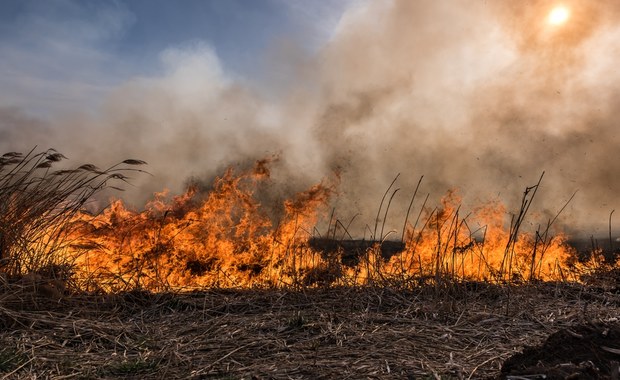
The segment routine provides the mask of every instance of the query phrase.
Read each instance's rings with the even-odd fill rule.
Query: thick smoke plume
[[[618,114],[620,107],[620,3],[614,0],[567,0],[562,3],[571,9],[571,17],[565,25],[551,26],[545,20],[555,1],[397,0],[368,2],[348,10],[328,44],[312,57],[294,48],[294,41],[284,42],[266,61],[267,70],[280,71],[284,79],[265,87],[247,84],[228,73],[209,46],[199,43],[161,53],[164,75],[133,79],[115,88],[96,114],[72,112],[49,120],[38,120],[16,109],[0,109],[0,146],[5,150],[27,150],[32,144],[50,145],[77,161],[90,161],[103,165],[131,156],[148,161],[153,177],[135,179],[136,189],[129,191],[126,198],[139,205],[154,192],[167,188],[179,193],[189,177],[210,179],[224,167],[275,155],[279,157],[273,168],[274,190],[290,194],[337,172],[340,177],[340,196],[333,203],[343,220],[361,212],[364,223],[372,224],[382,195],[396,174],[401,173],[397,186],[402,190],[393,205],[394,226],[401,225],[409,198],[420,176],[424,175],[422,190],[436,199],[456,187],[470,209],[483,201],[500,200],[516,211],[524,187],[535,184],[542,172],[546,173],[534,207],[542,212],[542,222],[559,210],[575,191],[579,192],[561,219],[575,232],[596,233],[596,228],[605,228],[610,210],[619,207],[620,177]],[[279,77],[271,72],[264,77]]]

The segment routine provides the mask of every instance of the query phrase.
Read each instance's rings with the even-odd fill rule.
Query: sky
[[[569,232],[594,233],[606,230],[610,211],[620,208],[620,160],[616,159],[620,139],[616,114],[620,100],[620,3],[614,0],[534,0],[523,2],[496,0],[97,0],[5,0],[0,3],[0,150],[28,151],[34,146],[56,148],[77,164],[91,162],[103,167],[127,158],[145,159],[153,176],[139,177],[122,197],[139,208],[156,191],[182,192],[190,178],[208,182],[230,165],[244,166],[260,158],[278,156],[273,168],[273,191],[282,199],[326,178],[339,177],[339,197],[332,202],[344,220],[359,213],[372,225],[381,196],[397,173],[402,196],[395,198],[393,220],[401,220],[419,176],[424,176],[422,191],[435,201],[454,188],[471,210],[486,202],[501,202],[516,212],[524,189],[546,173],[534,207],[541,222],[553,217],[574,192],[578,193],[562,215],[563,225]],[[549,14],[560,5],[570,14],[565,23],[551,24]]]
[[[302,50],[314,51],[328,40],[343,12],[352,1],[340,0],[321,0],[314,2],[275,0],[185,0],[181,2],[162,0],[52,0],[48,1],[26,0],[8,0],[0,2],[0,37],[2,105],[24,108],[30,113],[44,116],[63,111],[73,103],[83,107],[93,107],[110,89],[136,77],[163,74],[166,68],[161,56],[174,49],[185,50],[201,45],[211,49],[229,75],[257,82],[265,79],[257,67],[265,57],[265,52],[277,45],[279,40],[288,39]]]

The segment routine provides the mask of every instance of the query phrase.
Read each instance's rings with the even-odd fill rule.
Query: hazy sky
[[[620,207],[620,162],[617,158],[620,139],[617,111],[620,107],[620,5],[617,0],[198,0],[167,1],[163,0],[4,0],[0,2],[0,150],[29,150],[32,146],[55,147],[76,163],[91,162],[104,166],[129,157],[147,160],[153,176],[135,179],[136,188],[123,195],[138,205],[164,187],[180,193],[189,177],[210,179],[228,165],[242,164],[273,155],[281,157],[274,169],[274,192],[284,196],[339,173],[340,197],[333,203],[344,219],[358,213],[371,225],[381,196],[397,172],[402,195],[394,200],[394,218],[400,226],[409,197],[421,175],[425,176],[422,191],[437,200],[450,189],[457,189],[469,210],[486,201],[501,201],[514,211],[526,186],[534,185],[544,170],[546,174],[535,205],[543,222],[558,211],[575,191],[579,192],[565,214],[564,223],[571,229],[605,228],[610,211]],[[564,6],[569,16],[564,24],[551,24],[549,16],[557,6]]]

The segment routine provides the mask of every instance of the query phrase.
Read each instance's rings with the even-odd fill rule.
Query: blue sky
[[[261,82],[261,63],[270,49],[286,40],[293,41],[301,50],[316,51],[329,39],[341,16],[353,2],[349,0],[179,0],[2,0],[0,6],[0,106],[14,106],[34,114],[44,115],[64,110],[69,103],[96,102],[111,88],[133,77],[155,75],[162,72],[161,53],[167,50],[201,44],[211,47],[228,75]]]

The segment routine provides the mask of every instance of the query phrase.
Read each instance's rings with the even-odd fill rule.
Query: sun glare
[[[557,6],[551,10],[548,16],[548,23],[552,25],[560,25],[566,23],[570,16],[570,10],[564,6]]]

